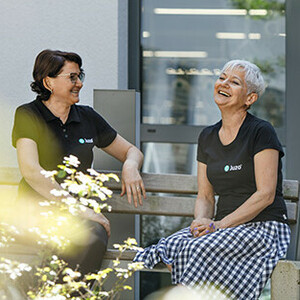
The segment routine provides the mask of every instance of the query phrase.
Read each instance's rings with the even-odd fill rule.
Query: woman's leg
[[[61,254],[71,268],[76,269],[77,266],[79,266],[79,270],[82,275],[90,273],[99,271],[102,263],[103,258],[107,248],[108,238],[106,231],[102,225],[96,222],[90,221],[85,222],[86,227],[84,230],[84,234],[87,237],[83,240],[79,239],[79,242],[72,241],[71,244],[70,249],[75,251],[68,252]],[[82,234],[82,232],[79,233]]]

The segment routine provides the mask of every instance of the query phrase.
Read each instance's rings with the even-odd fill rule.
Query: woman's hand
[[[214,232],[219,228],[219,221],[216,221],[216,222],[211,219],[207,218],[194,219],[190,227],[190,230],[193,236],[196,237],[200,237],[207,234]]]
[[[142,152],[133,145],[127,141],[118,134],[114,141],[107,147],[102,149],[107,153],[118,159],[119,161],[123,162],[122,177],[122,189],[121,196],[123,196],[126,192],[127,196],[128,202],[131,203],[133,198],[134,206],[137,207],[138,201],[141,206],[142,204],[142,196],[146,199],[146,194],[144,185],[141,177],[139,171],[141,167],[143,160],[143,156]]]
[[[110,227],[110,223],[108,219],[101,213],[95,213],[93,209],[89,208],[86,208],[86,210],[81,212],[80,214],[83,218],[97,222],[102,225],[105,229],[107,233],[108,237],[110,237],[111,231]]]
[[[146,197],[146,193],[143,181],[138,170],[136,166],[132,165],[131,165],[130,161],[126,161],[123,166],[122,173],[122,190],[121,195],[122,197],[125,193],[127,194],[128,202],[131,203],[133,197],[134,206],[137,207],[137,206],[138,201],[141,206],[142,204],[142,195],[145,199]]]

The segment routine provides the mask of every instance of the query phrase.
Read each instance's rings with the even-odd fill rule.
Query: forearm
[[[21,138],[16,142],[18,161],[20,170],[22,175],[26,181],[34,190],[40,194],[45,198],[51,200],[56,200],[56,197],[50,193],[51,190],[56,189],[61,189],[57,182],[52,182],[51,178],[47,178],[40,172],[44,170],[41,166],[39,162],[39,158],[37,144],[33,140],[25,138]]]
[[[56,189],[56,190],[60,190],[62,189],[59,184],[55,181],[54,183],[51,179],[52,178],[47,178],[40,172],[44,169],[40,167],[31,167],[33,168],[29,168],[24,172],[23,170],[22,174],[27,183],[37,192],[42,196],[47,199],[50,200],[57,200],[58,198],[52,194],[51,195],[51,190]]]
[[[233,212],[222,219],[219,223],[219,228],[234,227],[246,223],[250,221],[254,218],[263,210],[268,206],[274,201],[275,193],[259,191],[257,191],[239,207]]]
[[[195,219],[206,218],[212,219],[214,216],[214,201],[210,200],[203,199],[201,198],[197,198],[195,205],[194,213],[194,217]]]

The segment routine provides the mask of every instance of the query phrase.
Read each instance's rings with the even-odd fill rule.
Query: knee
[[[93,238],[92,239],[94,244],[96,244],[100,247],[105,249],[106,250],[108,242],[108,237],[107,233],[105,229],[101,224],[97,223],[96,222],[93,226],[92,233]]]

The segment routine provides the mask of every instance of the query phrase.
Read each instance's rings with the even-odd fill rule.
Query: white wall
[[[83,59],[83,65],[86,75],[84,87],[81,91],[81,104],[93,105],[93,89],[127,89],[127,0],[8,0],[0,0],[0,135],[1,139],[0,156],[0,166],[17,166],[16,151],[11,145],[11,133],[15,108],[24,103],[29,102],[35,98],[35,94],[30,89],[30,83],[32,79],[32,69],[36,55],[42,50],[47,48],[77,52]]]

